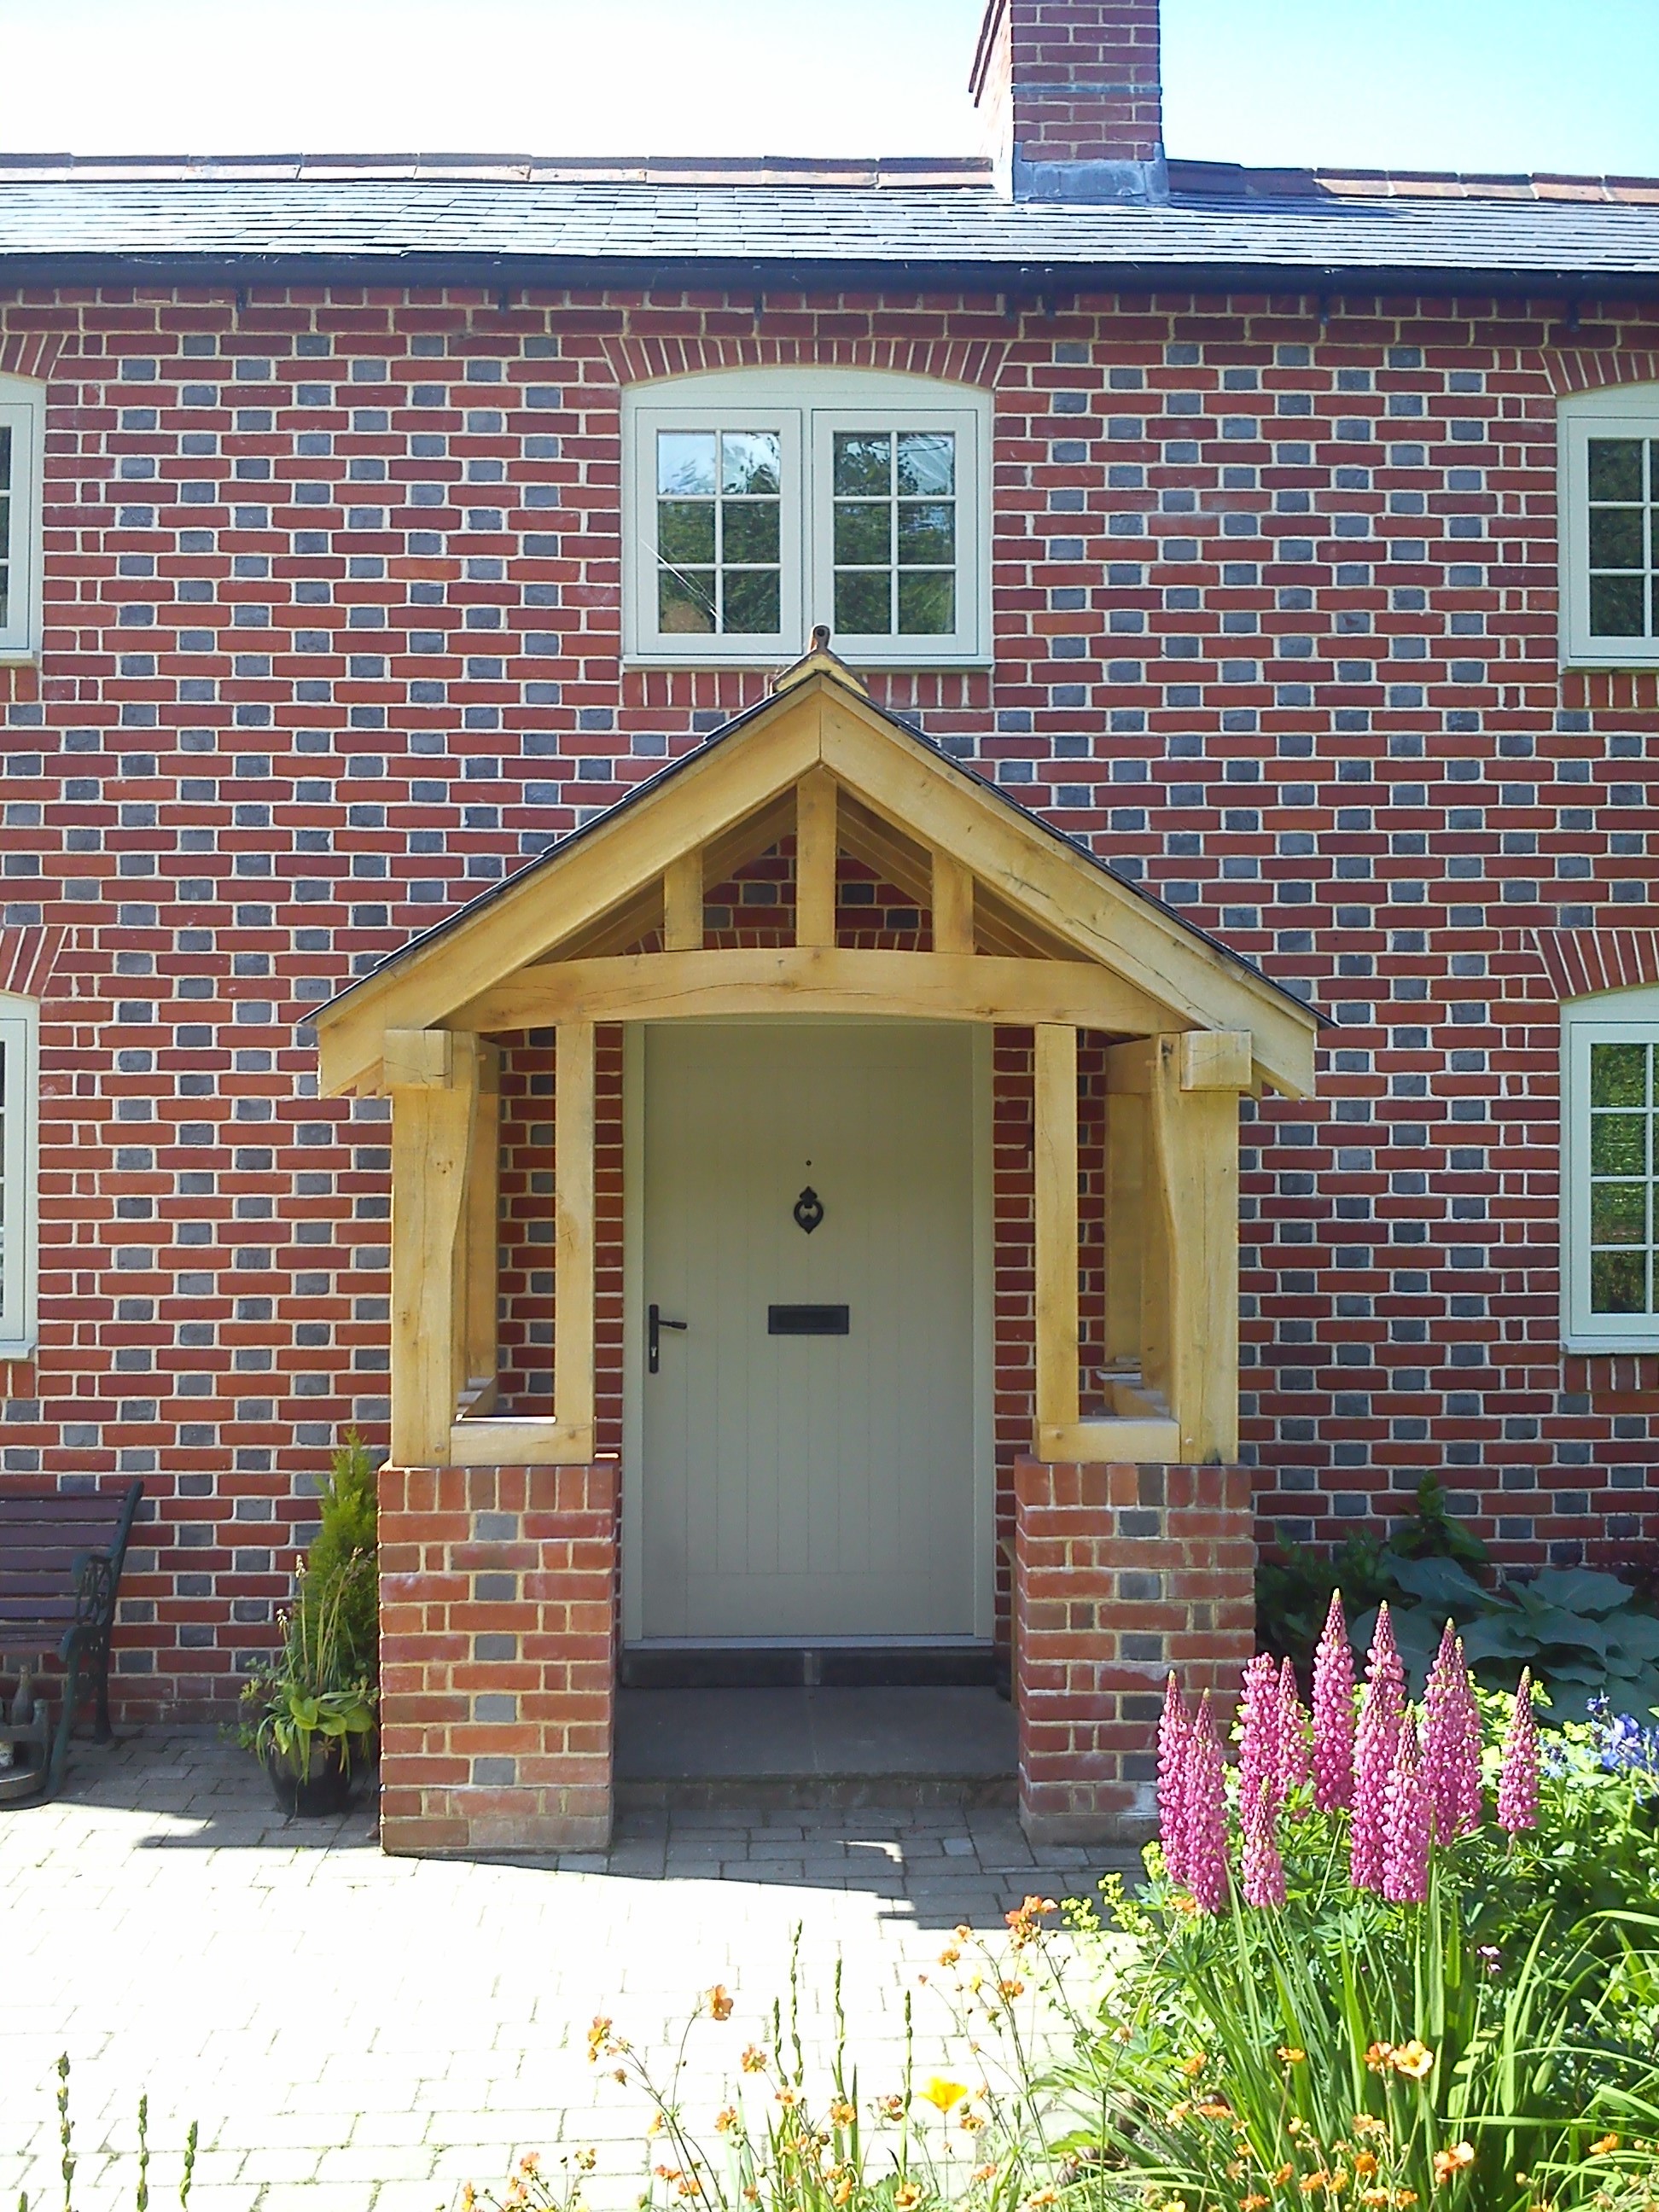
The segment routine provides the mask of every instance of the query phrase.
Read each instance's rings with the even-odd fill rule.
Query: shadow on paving
[[[1032,1849],[1011,1805],[854,1803],[800,1807],[740,1799],[714,1804],[632,1804],[621,1810],[611,1848],[605,1853],[472,1852],[441,1863],[647,1883],[698,1881],[755,1884],[776,1892],[837,1892],[870,1896],[884,1913],[925,1929],[997,1918],[1034,1891],[1053,1898],[1088,1893],[1104,1872],[1137,1869],[1133,1852],[1075,1848]],[[109,1841],[129,1850],[372,1855],[385,1869],[404,1869],[417,1881],[431,1861],[379,1861],[373,1799],[366,1788],[343,1817],[321,1821],[284,1818],[264,1776],[247,1754],[210,1727],[125,1734],[112,1747],[76,1741],[65,1790],[55,1802],[0,1814],[0,1837],[19,1821],[72,1825],[80,1837],[106,1813],[118,1816]]]

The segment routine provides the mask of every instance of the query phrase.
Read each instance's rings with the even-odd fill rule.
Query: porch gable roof
[[[1256,1082],[1297,1097],[1309,1091],[1320,1013],[990,781],[873,703],[857,677],[819,641],[778,679],[773,693],[514,873],[418,934],[314,1012],[325,1092],[378,1089],[386,1031],[444,1027],[538,1027],[545,1018],[499,1018],[509,1001],[496,988],[530,969],[546,980],[561,955],[592,951],[606,917],[628,914],[672,866],[786,806],[803,780],[824,772],[864,814],[917,846],[957,864],[1043,947],[1059,980],[1083,981],[1082,968],[1103,969],[1127,987],[1124,995],[1173,1029],[1249,1030]],[[819,955],[886,963],[939,959],[938,954]],[[1017,965],[979,954],[965,975]],[[630,963],[636,971],[672,955],[642,954]],[[742,960],[745,955],[697,955],[707,964]],[[591,1018],[625,1018],[596,1005]]]

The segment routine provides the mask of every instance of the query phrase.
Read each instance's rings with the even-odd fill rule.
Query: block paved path
[[[702,1991],[723,1982],[737,2001],[732,2021],[695,2029],[684,2101],[708,2118],[747,2041],[770,2042],[771,2000],[786,1993],[793,1931],[801,1927],[804,2038],[810,2054],[830,2048],[832,1969],[839,1956],[862,2096],[899,2084],[904,1988],[915,1990],[919,2078],[945,2067],[948,2021],[941,1997],[918,1983],[958,1922],[992,1932],[1030,1891],[1081,1894],[1110,1861],[1073,1850],[1032,1853],[1011,1808],[661,1812],[626,1815],[608,1856],[453,1862],[390,1859],[379,1853],[367,1808],[332,1823],[283,1823],[251,1759],[210,1730],[154,1731],[106,1749],[77,1742],[68,1793],[54,1805],[1,1812],[0,2203],[60,2205],[52,2069],[60,2051],[71,2060],[78,2212],[133,2202],[137,2099],[149,2094],[152,2203],[173,2200],[186,2124],[200,2123],[197,2212],[262,2212],[296,2199],[323,2212],[436,2212],[466,2179],[499,2188],[520,2151],[592,2146],[599,2160],[586,2193],[596,2208],[634,2203],[642,2182],[645,2106],[587,2063],[587,2028],[600,2012],[665,2068]]]

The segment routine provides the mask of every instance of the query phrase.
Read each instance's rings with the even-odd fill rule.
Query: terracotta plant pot
[[[279,1808],[289,1817],[321,1818],[337,1816],[346,1809],[353,1793],[356,1778],[365,1762],[366,1743],[356,1744],[349,1768],[344,1764],[337,1741],[325,1741],[313,1744],[308,1773],[303,1778],[289,1762],[274,1750],[266,1753],[264,1764]]]

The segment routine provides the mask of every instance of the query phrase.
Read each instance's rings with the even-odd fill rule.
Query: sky
[[[13,151],[506,151],[544,153],[939,154],[980,150],[965,83],[981,0],[0,0],[0,149]],[[1253,162],[1656,174],[1659,163],[1659,0],[1164,0],[1165,143],[1175,155]]]

